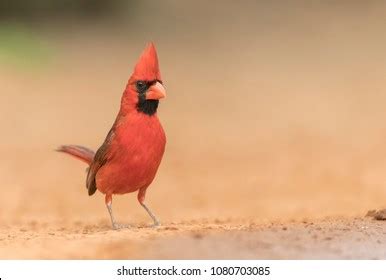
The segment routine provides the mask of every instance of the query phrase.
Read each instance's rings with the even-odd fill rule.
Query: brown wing
[[[90,165],[87,176],[86,184],[87,190],[88,188],[88,193],[90,196],[94,194],[97,190],[95,178],[98,171],[107,161],[108,159],[108,153],[110,146],[111,141],[113,138],[115,134],[115,127],[113,124],[113,126],[106,137],[105,141],[102,145],[97,151],[94,157],[93,161]]]

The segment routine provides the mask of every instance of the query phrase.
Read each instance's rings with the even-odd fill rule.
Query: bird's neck
[[[122,136],[135,134],[136,135],[149,135],[145,137],[150,137],[153,132],[162,131],[162,126],[158,118],[157,114],[150,116],[140,112],[136,110],[132,110],[128,113],[123,113],[120,111],[113,126],[115,131],[117,135],[121,135]]]

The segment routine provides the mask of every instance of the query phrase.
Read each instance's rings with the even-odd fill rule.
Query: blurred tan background
[[[333,215],[363,215],[368,209],[386,206],[386,5],[385,1],[169,1],[111,1],[112,6],[90,1],[68,1],[66,5],[48,6],[43,0],[20,8],[24,1],[4,2],[0,6],[0,125],[2,133],[0,148],[0,222],[6,224],[20,224],[31,221],[63,224],[81,221],[85,223],[109,222],[102,195],[88,197],[85,188],[85,164],[53,151],[60,144],[80,144],[95,149],[99,147],[118,113],[121,95],[135,62],[147,42],[154,41],[157,46],[162,74],[169,96],[160,103],[159,115],[168,136],[167,150],[157,177],[147,194],[147,202],[163,222],[205,220],[256,220],[287,219]],[[122,222],[142,223],[150,221],[133,194],[114,198],[115,215]]]

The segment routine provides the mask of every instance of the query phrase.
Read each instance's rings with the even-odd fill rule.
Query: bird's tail
[[[64,145],[57,148],[56,151],[66,153],[90,165],[94,158],[95,154],[95,152],[85,147],[80,146],[76,145]]]

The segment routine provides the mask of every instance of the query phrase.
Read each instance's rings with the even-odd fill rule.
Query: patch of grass
[[[22,68],[31,68],[42,67],[48,63],[52,53],[51,49],[48,46],[39,36],[27,28],[20,25],[10,24],[0,24],[0,64],[16,66]]]

